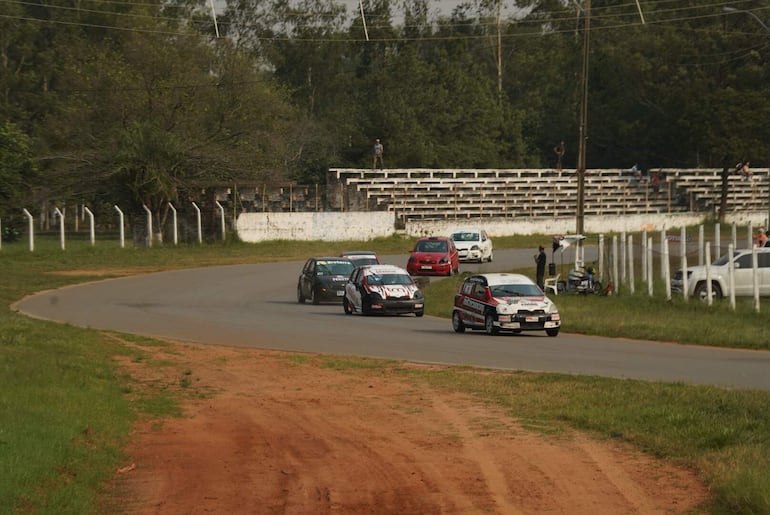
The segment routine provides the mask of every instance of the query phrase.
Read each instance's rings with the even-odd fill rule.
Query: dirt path
[[[688,512],[706,497],[706,491],[693,475],[614,443],[597,443],[577,434],[548,437],[527,431],[498,409],[459,395],[448,395],[424,385],[411,383],[385,369],[337,371],[309,363],[313,358],[266,351],[174,343],[169,347],[142,347],[153,358],[122,362],[131,375],[146,383],[190,392],[183,417],[138,425],[128,451],[131,457],[110,485],[109,510],[134,514],[271,513],[506,514],[643,514]],[[151,365],[160,361],[172,363],[168,366]]]

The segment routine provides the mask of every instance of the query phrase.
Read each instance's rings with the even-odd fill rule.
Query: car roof
[[[382,264],[376,265],[365,265],[361,267],[363,271],[366,275],[379,275],[398,274],[402,274],[409,275],[407,271],[400,267],[394,265]]]
[[[311,259],[317,261],[327,261],[348,262],[352,262],[351,260],[345,257],[335,256],[316,256],[309,259]]]
[[[417,241],[436,240],[450,240],[450,238],[449,237],[441,236],[430,236],[426,237],[422,237]]]
[[[341,257],[352,256],[377,256],[377,253],[373,251],[347,251],[341,253]]]
[[[471,277],[482,277],[486,279],[488,285],[491,286],[503,284],[534,284],[534,282],[528,277],[522,274],[506,273],[489,273],[487,274],[477,274]]]
[[[480,233],[483,231],[481,228],[467,227],[458,227],[460,228],[455,228],[450,231],[450,234],[452,234],[460,232],[467,232]]]

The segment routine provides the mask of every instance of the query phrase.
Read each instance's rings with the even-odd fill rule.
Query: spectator
[[[546,260],[546,256],[545,251],[543,245],[539,246],[539,250],[538,254],[534,255],[534,259],[536,263],[536,282],[540,289],[544,291],[544,285]]]
[[[758,234],[756,238],[756,246],[759,247],[763,247],[767,246],[768,240],[768,236],[766,231],[764,228],[760,228],[758,232]]]
[[[566,150],[564,141],[561,141],[559,145],[558,145],[553,149],[557,157],[556,169],[560,172],[562,171],[563,160]]]
[[[736,164],[735,168],[737,172],[738,172],[742,179],[746,180],[750,180],[752,176],[752,173],[750,169],[750,164],[748,160],[744,160]]]
[[[384,168],[383,156],[384,154],[384,148],[380,141],[380,139],[376,139],[373,149],[373,170],[377,168],[378,160],[380,165],[380,168]]]

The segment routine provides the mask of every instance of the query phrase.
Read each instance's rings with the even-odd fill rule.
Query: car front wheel
[[[546,334],[550,337],[555,337],[557,336],[559,332],[559,328],[549,328],[551,329],[546,329]]]
[[[695,297],[703,301],[707,301],[708,297],[707,284],[705,281],[698,284],[695,289],[694,293]],[[717,284],[712,282],[712,297],[717,300],[722,298],[722,293],[721,289]]]
[[[343,307],[345,314],[351,315],[353,312],[352,308],[346,296],[343,299]]]
[[[301,283],[298,283],[297,290],[297,299],[298,303],[304,303],[305,301],[306,300],[302,291]]]
[[[313,286],[311,289],[311,300],[312,304],[317,305],[320,303],[320,297],[318,294],[317,287]]]
[[[494,316],[490,313],[485,316],[485,328],[486,334],[491,335],[497,335],[499,332],[499,327],[494,325]]]
[[[465,332],[465,326],[460,317],[458,312],[454,310],[452,317],[452,325],[454,332],[461,333]]]

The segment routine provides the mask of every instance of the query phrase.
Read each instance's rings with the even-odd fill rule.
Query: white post
[[[25,207],[23,211],[28,220],[29,245],[29,249],[31,252],[34,251],[34,218]]]
[[[620,289],[620,285],[618,279],[618,236],[614,234],[612,242],[612,263],[613,269],[612,278],[615,282],[615,286],[614,290],[616,294],[619,294]]]
[[[705,262],[706,269],[706,282],[707,302],[710,307],[713,302],[712,294],[713,294],[712,290],[711,265],[711,257],[710,242],[706,242],[706,264]]]
[[[731,309],[735,312],[736,306],[735,292],[734,283],[734,247],[732,243],[728,247],[729,258],[728,273],[728,284],[730,304]]]
[[[642,242],[641,240],[642,248],[641,247],[642,255],[641,253],[642,261],[642,281],[645,282],[648,280],[647,267],[648,267],[647,260],[648,257],[647,248],[648,241],[646,228],[642,233]]]
[[[220,211],[221,229],[222,240],[224,241],[226,239],[225,222],[225,212],[224,208],[219,201],[215,201]]]
[[[753,298],[754,311],[759,314],[760,311],[759,283],[759,273],[758,264],[757,247],[753,245],[752,250],[752,267],[753,289]]]
[[[661,258],[662,263],[661,270],[663,273],[663,282],[666,286],[666,300],[669,301],[671,300],[671,265],[668,260],[668,239],[663,239],[663,255]]]
[[[736,222],[732,222],[731,233],[731,240],[733,248],[733,249],[737,248],[737,229]]]
[[[619,284],[625,284],[627,279],[626,256],[626,235],[625,231],[622,231],[620,237],[620,264],[621,268],[620,273],[620,279]]]
[[[172,212],[173,237],[173,241],[174,245],[177,245],[178,241],[177,217],[177,211],[173,205],[170,201],[168,204]]]
[[[665,229],[661,231],[661,237],[660,235],[661,241],[660,247],[661,251],[661,255],[662,257],[663,250],[666,245],[667,240],[667,236],[666,231]],[[661,279],[665,279],[665,275],[664,268],[663,264],[661,264]],[[666,261],[666,266],[668,265],[668,261]]]
[[[152,213],[150,209],[145,205],[143,205],[143,209],[144,209],[147,215],[147,234],[146,243],[148,247],[152,247],[153,240],[152,231]]]
[[[598,250],[599,254],[598,256],[599,264],[599,280],[604,282],[604,235],[600,233],[599,238]]]
[[[54,210],[55,214],[59,217],[60,235],[60,245],[62,250],[65,250],[65,234],[64,219],[64,215],[60,209],[57,206]]]
[[[117,212],[119,216],[119,225],[120,245],[121,249],[125,247],[125,243],[124,220],[124,214],[116,204],[114,207]]]
[[[94,216],[91,210],[87,206],[83,206],[83,212],[88,215],[89,219],[90,233],[89,231],[91,245],[94,246],[95,244],[95,233],[94,220]]]
[[[648,286],[648,295],[652,298],[653,294],[653,237],[648,237],[648,243],[646,247],[647,257],[647,262],[646,275]]]
[[[193,206],[196,211],[197,219],[197,228],[198,244],[202,243],[202,230],[201,215],[201,211],[200,209],[195,202],[191,202]]]
[[[686,301],[688,298],[688,287],[689,289],[687,273],[686,237],[686,227],[682,225],[680,232],[680,264],[682,272],[683,293],[683,297]]]
[[[715,238],[714,242],[715,248],[714,260],[718,259],[721,255],[721,231],[720,224],[718,221],[715,225]]]
[[[634,267],[633,244],[633,235],[629,233],[628,238],[628,271],[629,276],[628,276],[630,291],[631,295],[635,293],[635,284]]]
[[[703,225],[699,225],[698,246],[698,265],[703,267],[704,261],[703,253],[704,237],[704,229]]]

